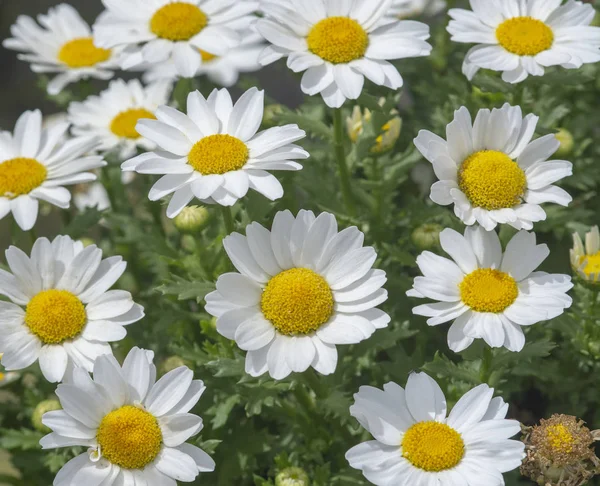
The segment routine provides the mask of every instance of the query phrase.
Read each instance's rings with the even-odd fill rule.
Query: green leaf
[[[68,225],[63,231],[64,234],[68,234],[74,239],[82,238],[90,229],[99,223],[103,216],[104,211],[100,211],[96,208],[87,208],[84,212],[77,215]]]
[[[496,355],[492,361],[492,366],[495,370],[500,367],[505,367],[512,366],[538,358],[544,358],[549,356],[552,351],[556,346],[556,344],[547,340],[538,340],[540,341],[528,342],[520,352],[516,353],[503,349]]]
[[[186,300],[195,299],[198,303],[202,302],[207,294],[215,290],[215,283],[198,281],[189,281],[183,278],[177,276],[173,276],[173,279],[166,282],[155,289],[165,295],[176,295],[179,300]]]
[[[12,449],[29,450],[33,449],[38,450],[40,447],[39,442],[44,434],[30,429],[22,428],[20,430],[10,429],[0,429],[0,448],[11,450]]]
[[[452,361],[446,356],[436,352],[434,360],[422,366],[422,370],[428,373],[447,378],[451,378],[473,384],[480,384],[479,371],[471,367],[469,370],[468,366],[471,366],[469,362],[462,362],[458,365]]]

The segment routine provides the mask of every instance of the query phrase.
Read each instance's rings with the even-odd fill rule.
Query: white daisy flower
[[[560,148],[560,143],[553,133],[531,141],[539,118],[531,113],[523,118],[521,108],[505,105],[500,109],[483,109],[479,111],[473,124],[468,109],[463,107],[456,111],[454,119],[446,128],[447,141],[428,131],[422,130],[414,141],[418,150],[431,163],[439,181],[432,184],[430,197],[436,203],[442,205],[454,205],[454,211],[464,224],[472,225],[477,222],[488,230],[494,229],[498,224],[508,224],[517,229],[532,230],[534,222],[545,220],[546,214],[539,204],[550,202],[566,206],[572,201],[572,197],[564,190],[552,184],[572,174],[572,163],[561,160],[546,160]]]
[[[235,0],[157,0],[150,2],[146,0],[102,0],[106,10],[99,18],[94,26],[94,33],[99,45],[105,48],[112,48],[117,46],[128,47],[121,64],[124,69],[136,68],[148,64],[163,63],[171,59],[174,63],[178,75],[189,78],[195,76],[203,62],[203,52],[207,55],[222,56],[240,43],[240,30],[249,27],[256,19],[254,13],[258,7],[258,2],[246,0],[242,2]]]
[[[387,291],[382,288],[387,279],[384,271],[371,268],[377,256],[373,247],[363,247],[364,234],[355,227],[348,228],[338,233],[337,223],[333,214],[323,213],[317,217],[310,211],[301,210],[296,218],[288,211],[276,213],[271,232],[255,222],[246,227],[246,237],[235,232],[223,241],[226,252],[239,273],[229,273],[220,276],[216,284],[217,290],[206,296],[206,311],[217,318],[217,331],[229,339],[234,339],[240,348],[247,351],[246,372],[255,377],[267,372],[275,379],[281,379],[293,372],[303,372],[311,366],[323,375],[335,372],[337,361],[336,345],[358,343],[368,338],[378,329],[386,327],[390,320],[389,315],[376,307],[387,300]]]
[[[84,370],[76,369],[71,382],[57,386],[56,394],[60,400],[63,410],[47,412],[41,422],[54,431],[41,439],[40,443],[44,449],[50,449],[85,445],[89,450],[70,461],[57,473],[53,486],[66,486],[91,484],[104,486],[121,485],[175,486],[175,481],[193,482],[200,472],[214,471],[215,463],[205,451],[185,442],[200,432],[203,426],[202,418],[189,412],[196,404],[206,388],[201,380],[193,380],[193,372],[184,366],[175,369],[156,381],[156,368],[153,362],[153,352],[133,347],[121,367],[112,354],[98,357],[94,365],[92,379]]]
[[[93,245],[84,248],[82,243],[67,236],[59,236],[51,242],[45,238],[38,238],[33,246],[30,257],[12,245],[6,252],[7,263],[12,273],[0,270],[0,295],[6,296],[11,302],[0,302],[0,347],[4,352],[2,363],[7,370],[18,370],[26,368],[38,360],[42,372],[48,381],[57,382],[62,380],[67,370],[77,366],[91,371],[95,359],[100,355],[112,353],[109,343],[123,339],[126,334],[126,326],[139,320],[144,316],[143,307],[133,302],[130,292],[119,290],[109,290],[125,271],[126,264],[119,255],[102,260],[102,250]]]
[[[119,148],[118,156],[122,160],[131,157],[137,153],[138,147],[145,150],[152,150],[156,148],[155,144],[149,140],[142,137],[135,129],[137,122],[141,119],[155,119],[154,113],[159,106],[168,103],[172,85],[167,81],[158,82],[144,87],[137,79],[127,82],[120,79],[111,82],[107,90],[101,92],[99,96],[91,96],[82,102],[74,102],[69,105],[69,120],[72,124],[72,134],[79,136],[93,136],[102,142],[98,149],[103,152],[109,152]]]
[[[312,96],[320,93],[328,106],[338,108],[348,99],[357,99],[362,91],[365,77],[374,83],[395,90],[403,86],[403,81],[397,69],[388,61],[405,58],[428,56],[432,48],[426,41],[430,36],[427,24],[413,21],[382,22],[391,7],[392,0],[362,0],[348,1],[326,0],[290,0],[285,3],[265,1],[263,9],[266,17],[258,21],[257,30],[273,45],[266,48],[260,59],[264,66],[287,56],[287,66],[294,72],[304,72],[301,83],[302,92]]]
[[[37,73],[58,73],[47,86],[48,94],[57,95],[69,84],[83,79],[94,78],[105,80],[112,78],[114,70],[118,68],[118,51],[97,47],[90,28],[73,7],[67,4],[61,4],[49,10],[48,14],[38,16],[38,21],[42,28],[29,16],[19,16],[16,22],[11,28],[12,38],[7,39],[2,43],[5,48],[23,52],[18,58],[31,63],[31,69]]]
[[[400,485],[421,486],[501,486],[505,484],[502,474],[519,467],[525,456],[523,442],[509,439],[521,431],[519,421],[506,419],[508,406],[501,397],[493,398],[494,389],[485,384],[479,385],[463,395],[448,415],[446,399],[438,384],[425,373],[414,373],[409,376],[405,389],[393,382],[386,383],[382,390],[369,386],[362,386],[354,397],[356,402],[350,408],[350,412],[375,439],[355,446],[346,453],[346,458],[352,467],[362,471],[367,480],[378,486],[396,486]]]
[[[95,208],[101,211],[108,209],[111,207],[110,199],[107,191],[103,184],[97,182],[90,185],[81,190],[75,190],[74,192],[73,199],[75,206],[79,211],[83,211],[88,208]]]
[[[573,247],[570,251],[570,259],[572,267],[577,274],[584,280],[593,283],[600,283],[600,231],[598,226],[594,226],[585,236],[585,245],[578,233],[573,233],[573,238],[574,242]]]
[[[413,17],[424,15],[429,16],[433,16],[439,13],[445,9],[447,5],[445,0],[393,0],[389,15],[402,19],[404,18]]]
[[[309,153],[292,143],[305,137],[305,132],[296,125],[288,125],[273,128],[257,133],[262,122],[264,105],[264,92],[251,87],[234,105],[227,89],[216,90],[206,99],[197,91],[190,93],[187,100],[187,115],[167,106],[161,106],[155,113],[157,120],[140,120],[135,128],[141,134],[158,145],[162,150],[143,154],[124,163],[121,169],[142,174],[165,174],[150,191],[149,198],[154,201],[174,193],[167,209],[167,216],[174,219],[194,197],[206,204],[217,204],[231,206],[252,188],[271,200],[276,200],[284,194],[280,182],[267,170],[299,170],[303,167],[293,160],[308,158]]]
[[[64,209],[70,207],[71,193],[62,186],[93,181],[96,180],[96,174],[87,171],[107,165],[101,157],[86,155],[97,146],[98,141],[90,137],[81,137],[65,140],[65,135],[69,127],[69,123],[56,123],[50,128],[42,129],[42,116],[39,110],[25,112],[19,117],[14,130],[14,134],[7,131],[0,132],[0,220],[11,212],[20,228],[25,231],[31,230],[37,220],[39,199]]]
[[[452,260],[425,251],[416,259],[423,276],[415,278],[413,288],[406,293],[409,297],[428,298],[439,302],[413,308],[413,314],[429,317],[427,325],[436,326],[449,321],[453,321],[448,334],[448,345],[454,352],[459,352],[471,345],[474,339],[481,338],[491,347],[505,347],[511,351],[521,351],[526,339],[520,326],[527,326],[559,316],[573,303],[567,292],[573,287],[571,276],[535,271],[550,253],[546,244],[536,245],[536,234],[520,231],[510,240],[503,254],[498,234],[476,226],[466,228],[464,237],[452,229],[446,229],[440,233],[440,244]]]
[[[258,60],[265,47],[264,40],[259,34],[249,31],[241,34],[242,41],[238,46],[231,49],[221,56],[217,56],[201,50],[203,61],[195,76],[206,75],[210,81],[220,86],[229,87],[234,86],[238,81],[241,73],[257,72],[262,67]],[[174,60],[152,65],[144,75],[144,81],[151,82],[165,79],[172,80],[180,78]]]
[[[452,35],[452,41],[464,43],[478,43],[466,55],[463,66],[463,72],[471,80],[481,68],[502,72],[502,80],[511,83],[523,82],[529,75],[542,76],[546,67],[559,65],[568,69],[576,69],[587,63],[600,62],[600,28],[590,26],[596,14],[593,6],[579,1],[569,0],[564,4],[559,0],[469,0],[472,10],[450,9],[449,13],[452,18],[447,29]]]

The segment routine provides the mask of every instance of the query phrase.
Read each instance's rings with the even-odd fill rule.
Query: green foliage
[[[58,232],[94,240],[108,255],[123,255],[129,268],[117,286],[129,290],[146,309],[146,319],[129,327],[128,338],[112,346],[120,360],[133,345],[153,349],[158,365],[172,354],[184,359],[208,388],[194,411],[203,417],[205,428],[195,442],[213,456],[218,467],[214,473],[201,475],[194,484],[222,486],[273,486],[278,470],[298,465],[309,473],[313,486],[367,485],[361,473],[350,468],[343,456],[349,448],[370,437],[349,414],[352,397],[363,384],[381,387],[390,380],[404,386],[409,372],[422,369],[439,380],[452,404],[471,387],[487,381],[511,406],[511,415],[528,424],[554,412],[579,415],[594,428],[600,428],[598,377],[600,373],[600,289],[579,283],[572,292],[574,306],[564,315],[526,330],[527,344],[521,353],[485,350],[480,341],[459,355],[447,349],[447,324],[432,328],[410,311],[417,303],[405,295],[418,271],[415,260],[420,251],[410,239],[413,231],[424,223],[436,223],[444,227],[463,228],[450,209],[435,205],[428,199],[432,170],[411,142],[422,128],[442,135],[455,110],[464,105],[474,114],[478,109],[502,106],[506,102],[522,105],[524,112],[541,116],[537,136],[566,128],[574,135],[574,151],[563,158],[573,161],[576,173],[562,184],[575,198],[570,208],[547,207],[548,219],[535,227],[539,240],[548,243],[552,253],[541,270],[569,273],[571,234],[599,223],[600,146],[599,141],[600,65],[587,65],[576,72],[550,68],[547,75],[515,86],[504,83],[498,75],[484,70],[469,84],[460,70],[466,47],[450,43],[445,30],[446,17],[431,21],[435,48],[432,57],[398,63],[406,84],[400,94],[369,84],[356,104],[374,113],[356,143],[345,141],[358,211],[352,216],[345,207],[334,157],[332,118],[318,97],[309,98],[297,109],[282,108],[269,119],[270,124],[296,123],[309,135],[299,143],[312,155],[299,173],[278,175],[285,188],[285,197],[273,203],[253,192],[236,205],[233,215],[238,232],[253,220],[270,228],[273,215],[281,209],[334,212],[341,228],[356,224],[378,253],[377,267],[387,271],[389,299],[383,306],[392,318],[390,325],[361,344],[338,347],[339,361],[335,374],[321,377],[311,370],[280,381],[251,377],[244,372],[245,353],[216,332],[214,321],[204,310],[204,297],[214,289],[218,276],[233,269],[221,245],[226,232],[217,206],[208,208],[212,215],[207,226],[195,235],[182,235],[164,215],[164,203],[147,201],[147,192],[156,177],[139,175],[131,185],[122,186],[116,165],[106,167],[103,180],[111,197],[112,210],[103,212],[93,209],[74,215]],[[47,486],[63,464],[81,450],[40,451],[38,442],[42,434],[34,430],[29,419],[36,404],[54,392],[34,367],[1,391],[0,413],[0,448],[10,450],[23,478],[0,477],[0,482],[22,486]],[[402,133],[393,150],[377,156],[370,151],[383,125],[398,113],[403,121]],[[173,98],[180,103],[197,84],[179,83]],[[59,105],[80,97],[80,93],[54,99]],[[520,484],[515,473],[507,478],[508,485]],[[350,116],[353,103],[344,105],[344,117]],[[513,233],[503,229],[500,236],[505,242]]]

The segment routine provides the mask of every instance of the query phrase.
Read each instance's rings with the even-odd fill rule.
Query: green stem
[[[491,373],[491,368],[493,357],[492,349],[488,346],[484,345],[483,353],[482,362],[480,370],[480,381],[483,383],[488,383]]]
[[[333,109],[334,133],[334,142],[335,156],[338,167],[343,196],[347,212],[348,212],[349,216],[354,217],[356,213],[355,206],[353,198],[350,174],[347,163],[344,145],[344,129],[341,109]]]
[[[220,206],[220,208],[224,222],[226,233],[229,234],[233,233],[235,230],[235,226],[234,219],[232,213],[231,207]]]
[[[379,159],[377,155],[372,156],[372,181],[379,185],[375,189],[375,199],[374,222],[374,236],[377,243],[381,243],[382,229],[382,221],[383,217],[382,213],[383,201],[382,181],[381,172],[379,164]]]
[[[315,394],[318,399],[323,398],[327,396],[327,390],[323,385],[319,377],[314,371],[313,369],[309,369],[303,373],[302,376],[306,384]]]

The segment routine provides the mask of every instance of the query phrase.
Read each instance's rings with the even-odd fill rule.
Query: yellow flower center
[[[501,46],[511,53],[521,56],[534,56],[552,47],[554,40],[554,34],[551,28],[543,22],[531,17],[524,16],[508,19],[499,25],[496,31],[496,36]]]
[[[188,156],[188,162],[195,170],[204,175],[217,174],[222,174],[241,169],[246,163],[249,157],[249,151],[245,143],[235,137],[224,134],[219,134],[206,137],[197,142],[191,150]]]
[[[46,180],[47,174],[47,170],[45,166],[34,159],[28,158],[15,158],[0,163],[0,196],[9,198],[13,198],[30,192],[41,185]]]
[[[150,30],[156,35],[161,38],[173,41],[187,41],[202,31],[208,25],[208,18],[206,14],[196,6],[185,2],[174,2],[166,5],[155,12],[150,22]]]
[[[0,382],[4,381],[6,375],[4,373],[0,372]]]
[[[505,208],[511,208],[519,204],[525,192],[527,183],[526,175],[516,162],[503,152],[488,150],[484,150],[476,153],[465,159],[460,168],[458,180],[460,189],[467,197],[474,207],[480,207],[487,210],[495,210]]]
[[[153,461],[160,452],[162,443],[162,433],[156,418],[145,410],[130,405],[126,405],[107,414],[102,420],[97,431],[97,440],[100,447],[100,452],[108,461],[125,469],[141,469]]]
[[[95,47],[92,37],[88,38],[82,38],[74,39],[64,44],[61,48],[58,54],[58,59],[71,68],[77,68],[90,67],[102,62],[107,61],[111,56],[111,50]]]
[[[592,255],[584,255],[580,257],[579,263],[581,266],[581,270],[589,277],[596,274],[600,274],[600,252]]]
[[[137,122],[141,119],[157,119],[152,112],[142,108],[133,108],[120,112],[111,122],[110,128],[113,133],[119,137],[133,139],[139,138],[140,136],[136,129]]]
[[[465,452],[463,439],[457,431],[445,424],[433,421],[415,423],[405,433],[401,444],[402,454],[414,467],[430,472],[437,472],[453,468],[461,462]]]
[[[208,52],[201,49],[199,49],[202,59],[204,63],[208,63],[218,58],[218,56]]]
[[[50,289],[39,293],[31,299],[26,308],[25,323],[33,334],[35,334],[44,344],[58,344],[75,337],[82,331],[87,321],[86,311],[83,304],[78,297],[67,291],[63,290]]]
[[[573,450],[573,446],[575,441],[572,435],[566,427],[562,423],[549,426],[546,430],[547,438],[547,443],[554,451],[567,454],[571,453]]]
[[[478,312],[500,313],[515,302],[519,293],[517,282],[509,274],[493,269],[478,269],[464,277],[459,286],[462,301],[472,309]]]
[[[330,17],[320,21],[314,25],[308,35],[307,40],[308,47],[311,52],[325,60],[334,64],[347,63],[363,57],[369,44],[369,38],[367,33],[359,23],[354,20],[347,17]]]
[[[262,295],[261,308],[264,315],[281,334],[294,335],[298,334],[305,335],[314,332],[327,322],[333,313],[334,301],[331,289],[325,279],[320,275],[309,269],[303,268],[292,268],[278,274],[269,281]]]

